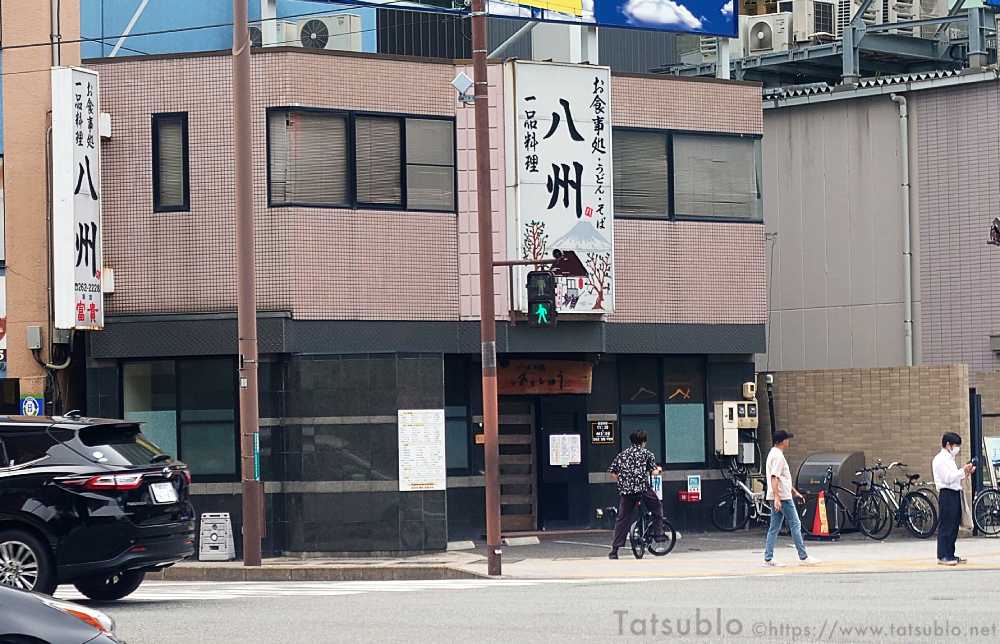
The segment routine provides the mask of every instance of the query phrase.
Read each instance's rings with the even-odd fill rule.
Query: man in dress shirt
[[[975,467],[971,462],[959,468],[956,463],[956,456],[960,453],[961,437],[951,431],[942,436],[942,450],[933,458],[932,465],[934,481],[939,493],[939,525],[937,545],[937,558],[940,565],[954,566],[967,561],[955,555],[955,546],[961,518],[962,506],[961,496],[962,492],[962,481],[975,471]]]

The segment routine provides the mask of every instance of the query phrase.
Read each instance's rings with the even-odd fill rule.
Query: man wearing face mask
[[[975,471],[975,467],[971,462],[959,468],[956,463],[956,458],[960,451],[961,437],[951,431],[942,436],[942,449],[934,458],[932,462],[933,475],[939,494],[940,517],[937,546],[937,558],[940,565],[954,566],[967,561],[955,555],[955,545],[961,519],[962,506],[961,497],[963,480]]]

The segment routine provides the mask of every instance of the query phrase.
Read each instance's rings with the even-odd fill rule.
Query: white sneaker
[[[800,559],[798,564],[807,566],[816,565],[822,563],[819,559],[808,555],[805,559]]]

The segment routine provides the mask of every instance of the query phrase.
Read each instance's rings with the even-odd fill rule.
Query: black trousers
[[[961,519],[961,497],[959,491],[948,489],[940,489],[939,494],[939,524],[937,542],[937,556],[940,561],[955,558],[955,546]]]
[[[630,525],[636,517],[634,510],[639,500],[653,515],[653,522],[652,529],[655,538],[663,535],[663,511],[661,502],[651,488],[644,492],[621,496],[616,520],[614,537],[611,549],[616,550],[625,544]]]

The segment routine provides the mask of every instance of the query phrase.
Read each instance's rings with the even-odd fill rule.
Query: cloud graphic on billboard
[[[672,0],[630,0],[623,8],[623,13],[635,22],[650,24],[676,25],[695,30],[702,28],[702,22],[684,6]]]
[[[721,13],[726,16],[732,16],[733,12],[733,0],[730,0],[724,4],[721,9]]]

